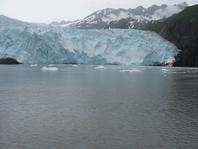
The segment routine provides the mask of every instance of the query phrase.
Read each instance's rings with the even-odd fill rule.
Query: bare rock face
[[[9,58],[0,58],[0,64],[21,64],[15,59],[11,58],[7,57]]]

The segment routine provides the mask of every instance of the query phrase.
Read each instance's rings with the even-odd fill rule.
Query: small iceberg
[[[101,65],[94,68],[95,69],[104,69],[105,67]]]
[[[135,69],[130,69],[128,70],[120,70],[120,72],[127,72],[131,73],[136,72],[141,72],[141,70]]]
[[[170,72],[172,70],[163,68],[162,69],[161,68],[162,72],[167,73],[165,72]]]
[[[57,67],[47,67],[45,66],[41,68],[42,71],[46,71],[55,72],[59,70]]]
[[[31,64],[30,67],[37,67],[39,65],[37,64]]]
[[[77,65],[72,65],[72,67],[80,67]]]
[[[47,66],[52,67],[54,66],[54,64],[50,64]]]

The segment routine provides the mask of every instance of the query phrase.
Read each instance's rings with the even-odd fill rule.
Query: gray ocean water
[[[57,71],[41,71],[42,66],[34,67],[27,65],[8,66],[0,65],[0,149],[198,149],[198,69],[180,68],[144,67],[118,66],[105,66],[97,69],[93,66],[79,65],[80,66],[64,65],[55,65],[60,69]]]

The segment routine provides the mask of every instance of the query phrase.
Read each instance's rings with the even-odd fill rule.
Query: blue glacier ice
[[[178,49],[171,43],[162,38],[155,33],[148,31],[135,30],[131,29],[127,30],[116,29],[110,30],[84,30],[65,27],[56,27],[44,24],[33,24],[11,19],[4,16],[0,16],[0,57],[12,57],[23,63],[37,64],[42,63],[65,63],[88,64],[113,64],[136,65],[142,65],[165,64],[172,63],[174,60],[174,56],[178,53]]]

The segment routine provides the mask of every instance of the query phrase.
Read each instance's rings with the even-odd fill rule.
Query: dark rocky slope
[[[10,57],[6,58],[0,58],[0,64],[20,64],[18,61],[12,58],[8,58]]]
[[[177,56],[175,61],[174,66],[197,67],[198,67],[198,5],[193,5],[195,6],[188,7],[183,11],[182,12],[171,17],[167,19],[159,21],[156,23],[151,23],[147,25],[146,30],[150,30],[154,31],[158,33],[163,37],[176,45],[181,51]]]

